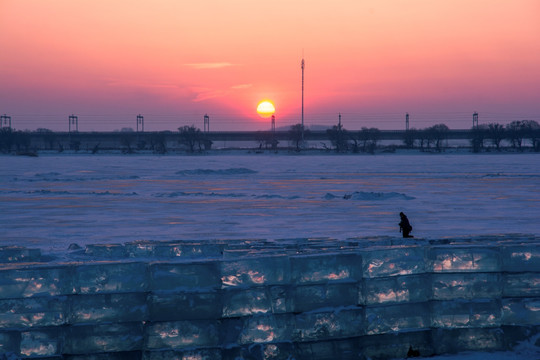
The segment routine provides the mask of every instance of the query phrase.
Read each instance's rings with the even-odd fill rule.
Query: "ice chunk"
[[[221,257],[223,251],[224,245],[219,243],[211,242],[192,243],[183,241],[169,242],[137,241],[129,243],[125,245],[127,256],[134,258],[153,257],[162,258],[176,258],[180,257],[185,258],[198,258]]]
[[[432,302],[432,326],[438,328],[472,328],[493,327],[501,325],[501,306],[499,300],[482,299],[482,300],[467,301],[463,300],[445,301],[436,301]]]
[[[33,249],[24,247],[16,246],[0,246],[0,263],[23,262],[33,262],[40,261],[41,255],[41,249]]]
[[[540,273],[502,273],[503,292],[503,296],[508,297],[533,297],[535,296],[540,297]]]
[[[276,314],[281,313],[286,313],[294,311],[294,306],[292,292],[292,288],[288,286],[272,286],[269,288],[272,304],[272,313]]]
[[[503,247],[502,250],[503,270],[510,272],[524,272],[529,271],[536,272],[540,272],[540,247],[535,244],[530,245],[508,246]]]
[[[301,342],[306,341],[317,341],[321,340],[354,337],[364,335],[363,308],[352,308],[348,309],[330,311],[301,313],[296,316],[296,327],[292,335],[292,340]]]
[[[366,328],[366,334],[370,335],[413,330],[417,330],[430,327],[430,311],[428,302],[423,303],[414,303],[394,305],[380,306],[373,307],[369,306],[365,308]]]
[[[216,289],[221,287],[221,281],[220,277],[219,264],[214,261],[202,261],[204,262],[181,263],[160,263],[152,264],[150,268],[151,276],[151,290],[164,291],[189,291],[205,289]]]
[[[71,307],[71,312],[69,320],[71,324],[88,323],[119,322],[142,321],[147,319],[148,311],[146,300],[146,293],[139,293],[77,295],[70,297]]]
[[[48,326],[58,326],[64,324],[66,320],[65,314],[67,309],[67,296],[60,296],[58,297],[38,297],[30,298],[8,299],[0,300],[0,328],[24,328]]]
[[[240,260],[228,261],[223,261],[221,267],[221,272],[223,287],[242,286],[282,285],[290,282],[290,267],[288,257],[284,256],[266,256],[268,257],[250,258],[244,258]]]
[[[161,348],[177,349],[203,347],[211,347],[219,345],[219,329],[217,320],[187,320],[185,321],[161,322],[149,324],[145,330],[147,340],[146,345],[147,349],[163,349]]]
[[[65,353],[72,354],[84,354],[114,352],[142,350],[143,346],[143,325],[140,321],[130,323],[117,323],[93,325],[81,325],[71,326],[67,328],[65,338]]]
[[[501,296],[502,287],[501,284],[501,275],[497,273],[437,273],[432,275],[433,289],[433,299],[438,300],[466,299],[485,298],[496,298]]]
[[[245,316],[268,313],[272,311],[271,296],[268,288],[260,287],[258,288],[252,288],[236,290],[224,291],[222,292],[223,300],[223,317],[230,317]]]
[[[361,270],[362,258],[357,254],[340,253],[336,254],[329,253],[320,255],[295,256],[291,257],[291,281],[295,284],[308,284],[323,283],[331,281],[339,281],[356,282],[361,279]]]
[[[503,333],[497,328],[472,328],[470,329],[439,329],[433,332],[433,344],[436,353],[440,354],[455,353],[465,351],[492,351],[504,349],[504,344]]]
[[[420,274],[416,275],[395,276],[384,278],[368,278],[364,279],[363,295],[360,296],[360,302],[367,305],[386,304],[409,302],[424,302],[430,300],[431,290],[431,286],[429,274]]]
[[[237,344],[265,343],[270,342],[290,341],[291,335],[294,325],[294,318],[292,314],[281,314],[277,315],[268,315],[248,317],[243,319],[243,324],[242,329],[238,337]]]
[[[300,343],[295,344],[297,356],[293,358],[316,360],[336,359],[343,360],[352,360],[363,359],[362,355],[362,350],[360,342],[360,338],[352,338],[348,339],[340,339],[323,341]]]
[[[508,298],[502,300],[502,323],[505,325],[518,325],[522,326],[527,325],[536,325],[540,324],[540,298]]]
[[[478,247],[472,246],[468,247],[462,246],[454,246],[450,247],[434,247],[430,248],[429,255],[430,266],[433,272],[497,272],[501,271],[501,261],[499,252],[497,248],[485,247]]]
[[[145,263],[129,262],[98,262],[94,263],[80,265],[75,267],[74,278],[74,286],[76,293],[82,294],[101,293],[135,292],[144,291],[148,288],[147,273],[147,267]]]
[[[190,320],[201,319],[217,319],[221,317],[222,311],[222,297],[217,291],[212,292],[187,292],[174,294],[166,293],[155,293],[148,296],[149,304],[150,320],[155,321]]]
[[[253,359],[276,360],[296,359],[295,354],[296,354],[295,347],[292,343],[288,342],[283,343],[260,343],[244,345],[245,346],[228,347],[224,349],[222,357],[224,359],[234,359],[238,360],[243,359]]]
[[[68,266],[58,265],[60,266],[38,266],[30,268],[5,268],[0,271],[0,298],[16,298],[38,296],[50,296],[71,294],[73,290],[72,287],[72,275]]]
[[[126,257],[126,251],[124,246],[120,244],[90,244],[86,246],[85,253],[87,255],[100,258],[114,259],[118,259]]]
[[[416,274],[425,272],[424,261],[424,247],[403,247],[401,248],[387,248],[362,252],[362,258],[363,277],[369,278]]]
[[[20,350],[20,355],[24,357],[40,357],[60,355],[61,351],[61,343],[60,328],[51,328],[53,329],[34,331],[25,331],[21,333]]]
[[[222,350],[218,348],[216,349],[204,349],[180,350],[149,351],[144,353],[144,359],[147,360],[222,360]],[[128,357],[124,358],[128,360]]]
[[[14,354],[19,352],[20,346],[20,333],[17,331],[0,331],[0,354],[5,354],[12,353]],[[12,359],[9,356],[8,359]],[[13,358],[16,359],[16,357]]]
[[[432,339],[432,333],[431,329],[417,331],[411,331],[378,335],[364,336],[360,341],[363,357],[367,359],[406,359],[410,348],[419,352],[419,356],[428,357],[434,354]]]
[[[327,283],[329,284],[304,285],[296,287],[294,291],[294,312],[304,312],[326,307],[333,307],[335,308],[356,305],[358,298],[358,283]]]

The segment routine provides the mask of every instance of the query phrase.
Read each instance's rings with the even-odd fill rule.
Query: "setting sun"
[[[267,118],[273,115],[275,111],[275,108],[271,101],[263,101],[258,104],[257,108],[257,112],[261,117],[266,118]]]

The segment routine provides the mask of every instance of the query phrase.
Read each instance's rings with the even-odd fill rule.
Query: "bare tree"
[[[484,148],[484,142],[488,135],[488,126],[484,124],[483,124],[476,126],[471,129],[472,138],[471,139],[472,150],[476,153],[482,151]]]
[[[335,149],[337,153],[347,152],[348,148],[348,140],[349,136],[347,131],[340,125],[335,125],[331,128],[326,130],[327,135]]]
[[[489,124],[488,125],[488,137],[493,145],[496,147],[497,151],[500,151],[500,145],[502,141],[505,137],[505,130],[503,125],[496,123],[491,123]]]
[[[196,145],[200,151],[202,151],[205,141],[204,135],[199,128],[197,128],[193,125],[189,126],[184,126],[177,129],[180,131],[180,138],[179,142],[184,145],[188,148],[188,152],[194,153]]]
[[[295,145],[296,152],[301,150],[302,141],[308,136],[309,136],[309,130],[305,129],[304,128],[302,124],[298,123],[299,124],[292,125],[289,131],[288,132],[288,136],[289,140],[293,142]]]
[[[526,130],[525,132],[525,127],[522,121],[516,120],[518,121],[512,121],[511,123],[507,124],[505,129],[506,131],[507,137],[512,144],[512,147],[520,151],[523,151],[522,146],[523,140],[525,136]]]

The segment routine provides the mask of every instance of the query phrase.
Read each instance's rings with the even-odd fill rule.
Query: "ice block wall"
[[[135,242],[122,245],[96,245],[60,254],[42,254],[40,250],[17,247],[0,247],[0,353],[9,358],[90,359],[346,359],[406,357],[409,350],[424,356],[468,350],[492,350],[509,349],[519,340],[536,336],[540,327],[540,238],[505,237],[409,242],[399,239],[319,239],[211,241],[205,243],[173,242]]]

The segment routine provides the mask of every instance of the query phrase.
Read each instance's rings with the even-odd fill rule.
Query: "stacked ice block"
[[[91,359],[346,359],[405,357],[410,349],[425,356],[467,350],[497,350],[510,348],[519,340],[536,336],[540,327],[540,238],[509,236],[505,237],[406,242],[396,239],[307,239],[212,241],[201,243],[182,242],[136,242],[120,245],[93,245],[81,250],[57,254],[42,254],[39,250],[16,247],[0,247],[0,358]]]

